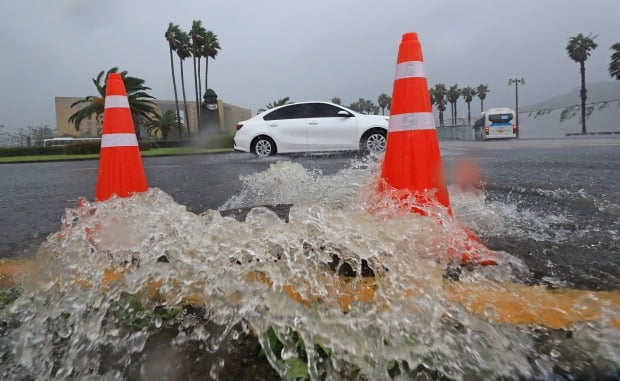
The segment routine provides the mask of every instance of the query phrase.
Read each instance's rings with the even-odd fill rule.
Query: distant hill
[[[589,83],[586,85],[587,93],[587,103],[600,102],[604,101],[620,99],[620,81],[610,81],[593,83]],[[580,88],[575,88],[567,94],[555,96],[548,99],[542,102],[537,103],[520,107],[520,113],[524,112],[549,109],[563,108],[581,103],[579,95]]]
[[[545,101],[525,106],[519,110],[521,131],[521,138],[556,138],[581,132],[580,115],[578,108],[572,116],[561,122],[562,111],[567,107],[580,104],[579,88],[575,88],[570,93],[549,98]],[[620,133],[620,102],[611,102],[603,108],[604,104],[599,104],[588,118],[586,123],[587,133]],[[602,102],[612,100],[620,100],[620,81],[610,81],[587,84],[588,95],[586,103]],[[543,113],[539,110],[548,110]]]

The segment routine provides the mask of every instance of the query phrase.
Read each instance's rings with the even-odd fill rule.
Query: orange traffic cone
[[[436,201],[450,210],[450,202],[444,179],[441,159],[428,88],[423,66],[423,60],[421,46],[416,33],[405,33],[402,38],[399,49],[393,90],[386,151],[381,172],[382,178],[388,186],[404,192],[405,197],[412,194],[419,205],[426,205]],[[419,208],[413,207],[413,211],[424,214]]]
[[[107,80],[103,126],[103,132],[101,145],[98,178],[95,199],[101,201],[106,200],[115,194],[120,197],[127,197],[135,193],[147,191],[148,187],[145,176],[126,91],[122,77],[119,73],[110,73]]]
[[[402,37],[399,49],[393,90],[386,151],[381,171],[383,182],[381,192],[390,189],[396,190],[400,198],[414,203],[403,205],[410,211],[423,215],[427,214],[422,207],[427,205],[438,204],[446,208],[448,213],[452,215],[448,193],[444,178],[440,151],[423,64],[422,48],[416,33],[405,33]],[[458,249],[454,248],[450,250],[452,256],[462,263],[472,262],[487,265],[496,263],[493,252],[483,246],[480,240],[468,228],[463,228],[467,241]]]

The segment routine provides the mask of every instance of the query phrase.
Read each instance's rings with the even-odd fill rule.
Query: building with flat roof
[[[187,119],[190,131],[193,135],[207,128],[212,133],[234,133],[236,124],[241,121],[251,117],[251,110],[217,100],[217,109],[212,111],[205,108],[201,110],[210,122],[208,125],[204,125],[199,128],[197,121],[196,101],[187,101],[187,117],[185,114],[183,102],[179,102],[179,113],[184,126]],[[95,118],[82,121],[80,125],[80,131],[76,130],[74,123],[68,122],[69,118],[77,109],[71,107],[71,104],[84,98],[72,97],[55,97],[55,106],[57,135],[63,137],[73,136],[74,137],[91,137],[100,136],[102,127],[101,122]],[[176,111],[175,101],[154,99],[154,102],[160,113],[169,110]],[[141,130],[141,136],[147,136],[146,130]],[[176,129],[170,132],[172,136],[176,136]],[[186,125],[184,133],[188,130]]]

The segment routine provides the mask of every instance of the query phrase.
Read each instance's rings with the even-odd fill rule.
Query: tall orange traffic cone
[[[382,187],[396,190],[401,198],[413,197],[413,205],[407,204],[406,208],[416,213],[424,215],[423,206],[438,204],[446,208],[448,213],[452,215],[448,193],[444,178],[440,151],[423,63],[422,49],[416,33],[405,33],[402,37],[399,49],[393,90],[386,151],[381,171]],[[495,257],[468,228],[463,228],[467,240],[458,248],[450,248],[450,254],[462,263],[476,263],[485,265],[496,264]]]
[[[425,205],[436,201],[450,210],[450,202],[444,179],[441,159],[428,88],[423,66],[422,48],[416,33],[406,33],[402,37],[399,49],[393,90],[386,151],[381,172],[382,178],[388,186],[400,191],[404,191],[405,196],[412,195],[418,205]],[[423,214],[420,209],[413,206],[412,210]]]
[[[115,194],[120,197],[127,197],[135,193],[146,191],[148,188],[142,162],[126,91],[122,77],[119,73],[110,73],[107,79],[103,128],[97,185],[95,199],[101,201],[106,200]]]

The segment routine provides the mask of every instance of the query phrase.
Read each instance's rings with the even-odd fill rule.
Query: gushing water
[[[39,251],[32,273],[23,279],[21,295],[1,311],[0,379],[156,379],[163,364],[186,364],[182,351],[190,351],[202,374],[189,374],[179,367],[166,370],[167,379],[227,378],[222,372],[232,355],[224,350],[247,337],[256,337],[269,363],[282,378],[385,380],[390,379],[551,379],[559,374],[596,375],[616,374],[620,360],[620,330],[612,324],[618,315],[617,305],[603,303],[598,318],[572,323],[569,330],[533,324],[507,324],[499,307],[474,308],[481,292],[513,293],[510,284],[522,284],[529,270],[517,257],[498,251],[497,266],[458,270],[459,282],[445,274],[453,266],[453,254],[470,248],[462,225],[491,235],[522,236],[559,243],[567,241],[570,233],[549,225],[565,226],[569,215],[520,210],[512,204],[488,200],[484,193],[449,188],[456,220],[441,209],[429,206],[425,216],[401,212],[392,200],[376,196],[376,162],[356,161],[335,175],[325,176],[287,161],[273,163],[269,170],[242,178],[244,190],[227,201],[220,210],[195,215],[156,187],[134,197],[93,203],[82,200],[81,205],[66,211],[60,232],[50,235]],[[242,222],[223,212],[230,209],[292,203],[287,223],[268,207],[253,207]],[[577,303],[576,308],[588,308],[592,298]]]

